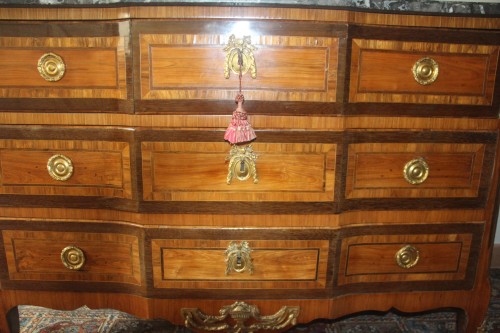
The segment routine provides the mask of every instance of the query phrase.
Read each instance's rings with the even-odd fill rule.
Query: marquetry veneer
[[[15,22],[2,22],[2,28],[0,60],[0,67],[3,77],[0,87],[0,91],[4,100],[0,110],[46,110],[67,112],[72,111],[94,111],[99,112],[118,111],[122,112],[130,108],[130,89],[128,85],[126,52],[128,39],[119,33],[119,29],[127,29],[127,25],[116,23],[62,23],[49,25],[38,22],[22,24]],[[56,82],[43,80],[37,70],[38,63],[42,55],[52,53],[63,58],[65,65],[64,78]],[[38,103],[29,103],[34,97]],[[95,100],[99,101],[96,106]]]
[[[289,311],[270,327],[283,330],[290,324],[342,316],[367,310],[414,312],[454,308],[460,312],[459,330],[472,333],[482,324],[489,303],[488,268],[495,227],[499,170],[499,22],[495,18],[384,14],[331,9],[241,6],[182,6],[0,8],[0,274],[2,315],[17,304],[32,304],[67,310],[80,306],[116,308],[142,317],[163,318],[202,330],[214,328],[197,318],[218,313],[238,300],[266,315]],[[234,41],[241,44],[243,67],[241,86],[250,120],[258,136],[252,144],[256,173],[248,160],[228,170],[231,145],[223,140],[239,88],[239,59],[230,51]],[[3,315],[0,330],[7,330]]]
[[[460,44],[373,40],[353,39],[352,44],[350,93],[349,98],[350,102],[412,103],[439,104],[450,104],[491,105],[493,97],[499,50],[497,46]],[[417,84],[408,71],[419,58],[430,57],[438,63],[439,80],[431,84]]]
[[[141,279],[138,238],[130,235],[122,235],[115,233],[99,233],[77,232],[72,233],[43,231],[5,230],[3,234],[10,279],[14,280],[80,281],[122,282],[140,285]],[[75,244],[84,249],[86,258],[85,267],[74,272],[61,264],[61,258],[62,249],[66,248],[68,244]]]

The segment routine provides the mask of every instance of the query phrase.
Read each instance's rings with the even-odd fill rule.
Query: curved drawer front
[[[351,73],[349,101],[353,103],[373,102],[378,103],[407,103],[492,105],[499,50],[498,46],[433,43],[427,43],[355,39],[352,43]]]
[[[469,259],[472,245],[473,234],[464,233],[462,234],[449,234],[367,235],[349,237],[342,240],[338,281],[339,285],[358,283],[368,283],[381,282],[386,283],[398,281],[403,282],[422,281],[465,280],[468,267],[471,263]]]
[[[229,162],[226,160],[230,146],[226,143],[204,142],[142,142],[142,159],[144,199],[158,201],[334,201],[334,184],[336,149],[336,144],[308,143],[297,144],[257,143],[251,145],[257,157],[255,164],[258,181],[253,177],[243,180],[233,177],[228,185]]]
[[[464,197],[472,198],[480,196],[480,188],[484,165],[486,144],[426,143],[361,143],[363,144],[349,144],[345,197],[349,199],[368,198],[405,198]]]
[[[231,288],[259,289],[292,288],[296,289],[311,288],[324,288],[326,284],[326,276],[329,240],[248,240],[247,242],[226,240],[208,240],[186,239],[178,240],[152,239],[152,256],[154,283],[155,288]],[[233,262],[230,247],[235,246],[237,254]]]
[[[139,242],[136,236],[119,234],[99,233],[56,232],[42,231],[22,231],[2,230],[7,262],[9,277],[12,280],[65,281],[114,282],[141,285],[141,277],[139,257]]]
[[[121,23],[35,24],[18,24],[14,27],[4,23],[0,28],[0,70],[2,77],[0,84],[0,110],[58,110],[67,112],[69,107],[73,111],[77,110],[94,111],[116,111],[128,108],[127,49],[128,37],[118,35],[120,30],[126,31],[128,28],[119,29]]]
[[[130,151],[128,143],[124,142],[65,140],[8,140],[2,139],[0,143],[0,194],[40,195],[101,196],[123,198],[131,198]]]
[[[59,38],[56,42],[53,38],[4,37],[0,39],[0,69],[4,75],[0,85],[0,91],[3,97],[30,98],[50,98],[56,96],[62,98],[126,98],[124,40],[119,37],[113,37],[99,38],[95,37],[77,38]],[[62,78],[56,82],[47,80],[42,77],[37,69],[37,65],[42,55],[52,53],[59,55],[64,62],[66,69]],[[90,47],[85,44],[94,45]]]
[[[139,51],[141,80],[138,99],[145,100],[207,99],[212,100],[233,100],[238,88],[238,73],[230,69],[225,75],[226,57],[234,60],[231,54],[231,34],[227,34],[227,25],[218,34],[166,34],[164,29],[154,33],[142,33],[140,22],[137,26],[140,47]],[[249,100],[332,102],[336,100],[336,90],[338,51],[338,38],[298,36],[253,35],[248,39],[248,48],[244,48],[245,61],[255,63],[255,68],[249,68],[245,62],[245,72],[242,78],[242,82],[245,98]],[[238,35],[236,39],[243,43],[244,35]]]

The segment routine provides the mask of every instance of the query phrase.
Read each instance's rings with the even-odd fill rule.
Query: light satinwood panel
[[[227,185],[228,164],[226,160],[230,147],[227,143],[192,142],[142,142],[142,153],[143,187],[145,200],[173,201],[276,201],[333,201],[336,148],[336,144],[308,143],[287,144],[263,143],[252,143],[253,150],[258,156],[256,164],[259,181],[254,183],[252,177],[243,182],[235,178]]]
[[[481,144],[409,143],[365,143],[361,144],[350,144],[348,150],[348,163],[346,177],[346,198],[386,198],[393,197],[398,198],[409,197],[413,198],[436,197],[474,197],[478,195],[484,157],[485,145]],[[406,163],[417,158],[423,158],[428,165],[429,169],[428,177],[423,183],[414,185],[405,180],[403,172]]]
[[[421,234],[417,235],[365,235],[349,237],[342,240],[338,280],[339,285],[354,283],[386,282],[397,281],[421,281],[444,280],[460,280],[465,278],[467,269],[472,240],[472,234]],[[419,250],[419,258],[415,266],[408,268],[401,268],[396,261],[396,253],[407,244]]]
[[[5,139],[0,141],[0,193],[5,194],[40,195],[104,196],[126,198],[131,198],[132,194],[131,186],[130,153],[129,143],[123,142],[73,140],[27,140]],[[56,180],[51,177],[47,168],[47,162],[53,155],[63,155],[69,158],[73,165],[73,175],[65,181]]]
[[[232,271],[226,275],[227,257],[225,252],[232,240],[160,239],[152,239],[152,259],[154,282],[155,287],[160,288],[301,288],[324,288],[326,283],[326,272],[328,257],[329,240],[248,240],[253,268],[252,274],[246,271],[240,273]]]
[[[346,275],[373,274],[401,274],[401,267],[395,264],[395,255],[402,246],[401,244],[360,244],[349,246],[348,262]],[[454,272],[457,270],[462,246],[462,242],[451,242],[449,243],[412,243],[411,245],[420,251],[418,252],[428,256],[426,257],[420,256],[416,267],[410,271],[414,273]],[[430,254],[433,257],[429,258]]]
[[[0,71],[2,75],[0,82],[0,97],[7,98],[80,98],[87,99],[104,98],[127,99],[125,37],[0,37]],[[63,78],[56,82],[46,81],[37,70],[38,59],[49,52],[55,53],[63,59],[66,69]]]
[[[345,120],[345,129],[398,129],[425,130],[430,129],[437,130],[441,129],[448,130],[464,130],[468,131],[475,130],[494,130],[498,129],[499,123],[497,119],[452,118],[436,117],[429,118],[419,117],[369,117],[364,116],[360,117],[350,117]]]
[[[239,215],[236,220],[231,212],[225,215],[201,214],[172,214],[150,213],[138,213],[108,209],[81,209],[24,207],[20,209],[16,207],[3,207],[0,211],[0,217],[4,219],[18,218],[22,219],[33,218],[43,220],[63,219],[73,222],[84,220],[92,222],[107,221],[117,221],[128,222],[153,228],[159,225],[170,226],[238,227],[273,227],[294,228],[298,227],[319,228],[333,228],[350,225],[373,223],[392,225],[397,224],[419,224],[432,223],[447,224],[466,221],[480,221],[485,219],[485,209],[459,209],[419,210],[418,214],[411,210],[373,210],[351,211],[336,215],[308,214],[306,220],[303,215],[282,214],[262,215]]]
[[[231,72],[229,79],[224,78],[225,47],[229,36],[214,35],[140,34],[140,52],[141,84],[140,99],[214,99],[233,100],[239,86],[238,75]],[[333,102],[336,97],[336,90],[338,51],[338,39],[321,37],[277,36],[252,36],[252,43],[257,49],[253,52],[257,69],[257,78],[252,79],[249,72],[243,76],[243,88],[246,99],[255,100],[290,101]]]
[[[350,92],[349,97],[350,102],[413,103],[492,105],[499,50],[498,46],[475,45],[436,43],[426,43],[371,40],[354,39],[352,45]],[[413,66],[420,58],[429,57],[435,60],[439,66],[439,73],[436,81],[428,85],[421,85],[414,78],[412,72]]]
[[[452,118],[436,117],[432,118],[416,117],[367,117],[351,116],[346,118],[340,117],[300,116],[280,116],[250,115],[251,125],[256,128],[315,130],[327,130],[337,132],[344,129],[426,129],[431,128],[435,130],[496,130],[498,126],[498,119],[458,118]],[[180,115],[137,115],[109,113],[32,113],[18,112],[0,112],[0,124],[63,125],[108,126],[162,127],[183,128],[207,128],[226,129],[231,119],[231,115]]]
[[[130,235],[105,233],[88,233],[10,230],[2,231],[9,275],[10,280],[68,281],[119,282],[140,285],[141,281],[139,246],[138,237]],[[71,245],[80,248],[83,252],[86,260],[84,266],[79,271],[67,269],[61,261],[61,251],[66,247]]]

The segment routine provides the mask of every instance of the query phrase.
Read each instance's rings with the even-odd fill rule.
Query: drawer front
[[[119,26],[125,24],[98,23],[91,26],[85,23],[73,24],[18,24],[14,30],[9,24],[0,25],[0,52],[0,70],[2,77],[0,84],[0,99],[3,99],[0,108],[4,110],[58,110],[67,112],[68,108],[85,111],[117,111],[129,107],[127,100],[131,97],[128,92],[127,61],[128,37],[118,35]],[[87,30],[87,34],[81,32]]]
[[[152,261],[155,288],[225,288],[264,289],[287,288],[301,289],[306,288],[324,288],[326,283],[326,276],[329,244],[329,240],[250,240],[246,242],[226,240],[172,239],[152,239]],[[231,242],[235,248],[236,257],[231,255]],[[232,259],[241,261],[241,265],[237,265]]]
[[[105,233],[93,233],[6,230],[2,231],[7,262],[7,266],[10,280],[64,281],[115,282],[142,285],[139,258],[139,242],[137,237],[129,235]],[[65,255],[70,264],[84,263],[81,268],[69,268],[62,262]],[[77,258],[76,249],[67,247],[77,247],[84,255]]]
[[[443,281],[463,280],[466,278],[473,236],[471,233],[445,234],[364,235],[349,237],[342,240],[338,281],[339,285],[358,283],[390,282]]]
[[[0,41],[0,69],[4,76],[0,84],[3,97],[13,97],[26,98],[43,97],[48,98],[52,95],[63,98],[126,98],[125,71],[123,38],[115,37],[99,38],[95,37],[79,38],[61,38],[54,40],[54,38],[20,38],[2,37]],[[45,53],[54,53],[60,56],[66,68],[63,77],[58,81],[49,81],[44,78],[37,69],[39,60]],[[95,46],[88,47],[87,44]]]
[[[258,183],[252,175],[244,181],[235,176],[228,182],[230,163],[226,160],[230,147],[227,143],[211,142],[142,142],[143,189],[145,200],[166,201],[334,201],[334,184],[336,149],[336,144],[309,143],[293,144],[281,143],[253,143],[252,148],[257,157],[255,164]]]
[[[345,196],[349,199],[368,198],[406,198],[461,197],[474,198],[480,196],[480,187],[485,158],[486,144],[422,143],[361,143],[348,145],[348,155]]]
[[[349,101],[353,103],[373,102],[378,103],[408,103],[441,104],[492,105],[496,71],[498,62],[499,46],[493,46],[435,43],[390,41],[356,39],[352,41],[351,75]],[[433,59],[429,60],[418,61],[425,58]],[[438,75],[432,83],[434,74]]]
[[[130,149],[128,143],[122,142],[71,140],[13,140],[2,139],[0,143],[0,194],[40,195],[101,196],[123,198],[131,198]]]
[[[231,40],[231,34],[227,34],[227,26],[221,27],[221,32],[213,34],[167,34],[164,29],[154,33],[142,32],[142,26],[138,24],[136,33],[139,39],[139,53],[136,58],[140,60],[140,87],[137,91],[136,99],[147,100],[174,100],[183,99],[222,100],[233,101],[238,89],[238,74],[231,65],[228,70],[226,64],[231,64],[235,61]],[[252,34],[247,43],[242,36],[235,36],[237,42],[248,44],[244,49],[245,72],[242,78],[242,86],[246,100],[329,102],[335,101],[336,97],[338,50],[338,38],[297,36],[261,35]],[[213,23],[213,27],[217,27],[217,23]]]

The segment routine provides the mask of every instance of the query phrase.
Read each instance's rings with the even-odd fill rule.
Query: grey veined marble
[[[244,6],[255,5],[305,6],[338,7],[352,7],[376,11],[396,11],[453,14],[486,15],[500,15],[500,0],[484,0],[484,2],[438,0],[251,0],[241,0],[237,1],[223,0],[186,0],[182,1],[176,0],[0,0],[0,4],[7,5],[68,6],[95,6],[104,5],[108,6],[115,5],[144,5],[193,4]]]

